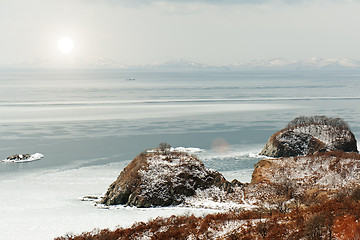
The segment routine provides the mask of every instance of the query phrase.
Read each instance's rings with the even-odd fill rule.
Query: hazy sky
[[[302,59],[314,57],[338,57],[360,58],[360,1],[320,0],[275,1],[267,0],[201,0],[197,1],[183,0],[167,0],[161,1],[137,0],[0,0],[0,65],[15,62],[30,61],[36,58],[56,58],[63,57],[57,47],[58,40],[63,36],[68,36],[74,40],[74,49],[67,57],[78,58],[102,57],[112,59],[123,64],[141,64],[159,62],[175,59],[186,59],[204,63],[225,64],[262,58],[284,57],[294,59]]]

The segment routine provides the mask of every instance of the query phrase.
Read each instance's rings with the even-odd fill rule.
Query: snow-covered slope
[[[280,207],[275,205],[279,202],[282,207],[286,205],[296,207],[296,203],[307,204],[313,203],[317,201],[323,201],[327,199],[331,199],[344,192],[350,192],[357,188],[360,184],[360,154],[356,153],[332,152],[326,152],[310,155],[297,157],[270,159],[265,159],[258,162],[255,166],[251,184],[244,190],[247,197],[246,200],[255,204],[278,208]]]
[[[360,154],[354,153],[331,152],[327,153],[320,153],[310,156],[294,157],[278,159],[268,159],[262,160],[255,165],[255,169],[253,174],[252,183],[268,182],[269,183],[283,183],[284,181],[288,181],[295,185],[299,186],[312,188],[316,187],[328,189],[336,189],[340,187],[348,187],[350,188],[360,183]]]

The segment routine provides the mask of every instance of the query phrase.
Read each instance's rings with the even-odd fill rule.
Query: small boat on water
[[[18,154],[12,155],[1,161],[4,162],[19,163],[30,162],[39,160],[44,157],[44,155],[40,153],[37,153],[33,154]]]

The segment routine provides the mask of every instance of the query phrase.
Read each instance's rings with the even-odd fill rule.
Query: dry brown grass
[[[357,197],[358,188],[352,191],[342,195],[339,199],[332,199],[321,203],[317,203],[309,207],[302,207],[296,208],[289,212],[284,213],[277,211],[270,212],[255,210],[251,211],[210,214],[204,217],[186,216],[172,216],[168,218],[158,218],[147,223],[137,223],[128,229],[120,228],[114,231],[106,229],[102,230],[96,230],[75,236],[65,236],[56,238],[55,240],[88,240],[93,239],[100,240],[105,239],[109,240],[118,239],[140,239],[146,235],[155,240],[176,239],[187,239],[190,235],[195,239],[215,239],[214,231],[220,231],[225,224],[238,222],[243,222],[243,226],[223,234],[219,239],[330,239],[357,239],[360,235],[360,203]]]

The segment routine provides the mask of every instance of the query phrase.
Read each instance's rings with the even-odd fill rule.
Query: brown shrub
[[[360,187],[356,187],[352,192],[351,195],[354,200],[359,201],[360,201]]]
[[[157,218],[146,223],[136,223],[132,227],[124,229],[120,228],[114,231],[106,229],[102,230],[95,230],[91,232],[81,234],[77,236],[69,235],[57,238],[55,240],[89,240],[91,239],[100,240],[104,239],[109,240],[125,240],[138,238],[140,239],[149,236],[153,239],[185,239],[191,235],[194,239],[213,239],[216,237],[211,233],[219,231],[227,223],[233,221],[242,222],[243,226],[236,229],[228,233],[223,239],[311,239],[355,239],[359,239],[360,233],[360,206],[356,197],[351,194],[344,194],[341,199],[329,199],[322,202],[316,202],[307,207],[298,207],[289,212],[274,212],[270,214],[265,211],[261,211],[262,217],[267,218],[265,222],[259,222],[260,212],[257,210],[238,212],[230,212],[213,214],[209,214],[204,217],[196,217],[192,215],[180,216],[172,216],[168,218]],[[355,188],[352,193],[357,192]]]
[[[321,236],[323,236],[325,223],[325,219],[323,215],[319,214],[315,214],[311,216],[310,216],[305,225],[305,230],[304,235],[306,238],[307,239],[313,240],[314,239],[321,239]]]
[[[355,217],[349,215],[345,215],[336,219],[335,225],[334,228],[334,234],[336,238],[336,239],[345,240],[355,240],[360,239],[360,224]]]
[[[256,230],[259,235],[264,239],[265,239],[265,238],[269,232],[270,227],[270,223],[268,222],[261,222],[260,220],[256,226]]]

